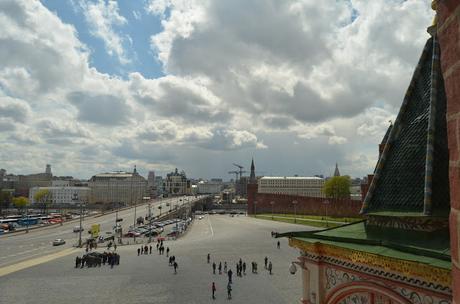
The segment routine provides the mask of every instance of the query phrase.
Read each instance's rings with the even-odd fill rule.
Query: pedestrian
[[[228,262],[224,261],[224,273],[227,273],[227,263]]]
[[[75,262],[75,268],[78,268],[80,266],[81,260],[79,256],[77,256]]]
[[[144,252],[144,247],[143,246],[139,247],[142,248],[140,250],[142,251],[140,251],[142,255]]]
[[[222,274],[222,264],[223,263],[219,262],[218,271],[219,269],[219,274]]]
[[[211,286],[212,292],[212,299],[215,299],[215,295],[216,289],[215,282],[212,282],[212,288]]]
[[[116,244],[112,245],[114,246],[114,251],[118,250],[117,249],[117,245]]]
[[[272,262],[270,261],[268,265],[268,269],[271,276],[272,273]]]
[[[144,254],[146,254],[147,256],[149,248],[148,247],[146,244],[144,247]]]
[[[159,243],[157,241],[156,248],[158,252],[159,249]]]
[[[152,245],[150,245],[149,248],[149,254],[152,254]]]
[[[213,270],[213,274],[215,274],[216,269],[216,265],[214,261],[212,265]]]
[[[168,265],[171,266],[172,264],[172,257],[173,256],[169,257],[169,261]]]
[[[139,248],[137,249],[138,257],[140,254],[141,249]]]
[[[207,262],[209,265],[210,261],[210,253],[208,253],[207,256]]]
[[[230,284],[232,283],[232,275],[233,273],[231,269],[230,268],[228,272],[227,272],[229,285]]]
[[[174,262],[173,267],[174,265],[174,273],[177,274],[177,270],[178,266],[177,262]]]
[[[228,299],[231,299],[232,297],[231,293],[232,289],[231,285],[229,282],[227,285],[227,295]]]
[[[277,244],[277,248],[280,249],[280,241],[278,241]]]
[[[268,258],[267,255],[264,259],[264,268],[267,269]]]
[[[169,255],[169,251],[170,251],[169,247],[167,247],[166,252],[166,257],[170,256]]]
[[[257,269],[258,266],[256,261],[254,265],[255,267],[255,271],[256,275],[258,270]]]
[[[246,272],[246,264],[247,263],[243,262],[243,268],[242,266],[243,274],[246,275],[245,270]]]

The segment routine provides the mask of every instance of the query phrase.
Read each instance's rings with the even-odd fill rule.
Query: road
[[[9,235],[0,236],[0,267],[13,264],[28,259],[41,256],[60,251],[73,246],[78,242],[78,233],[73,233],[73,227],[79,225],[79,220],[65,223],[61,226],[57,225],[50,226],[28,231],[30,233],[20,232]],[[112,213],[101,216],[85,218],[82,226],[86,229],[82,234],[82,241],[88,237],[87,231],[92,224],[100,224],[101,228],[102,234],[108,231],[112,231],[115,224],[116,213]],[[148,215],[148,206],[146,204],[124,210],[118,211],[118,217],[123,219],[122,223],[123,231],[127,232],[129,226],[133,226],[135,217],[144,216]],[[160,201],[155,201],[152,205],[151,211],[154,216],[158,215],[160,211],[159,206],[161,206],[162,214],[169,210],[168,203],[173,210],[176,205],[183,205],[196,199],[189,197],[177,197],[164,199]],[[52,246],[52,241],[57,238],[61,238],[65,240],[66,244],[59,246]]]
[[[300,230],[307,230],[306,226],[262,220],[244,216],[230,217],[226,215],[209,215],[200,220],[196,220],[187,234],[178,240],[165,242],[165,246],[169,247],[179,265],[178,274],[174,274],[165,256],[160,256],[155,252],[151,255],[137,256],[137,246],[121,246],[117,250],[121,256],[121,264],[112,268],[108,267],[75,269],[74,264],[75,255],[83,253],[81,249],[76,249],[72,254],[6,275],[0,278],[0,303],[48,303],[90,303],[94,304],[109,303],[227,303],[226,294],[227,279],[225,275],[212,274],[211,264],[206,264],[206,255],[210,252],[212,260],[217,263],[226,261],[235,274],[235,264],[241,257],[248,265],[247,274],[240,278],[234,274],[233,283],[233,303],[297,303],[301,293],[301,274],[290,275],[288,269],[291,261],[296,259],[298,251],[288,246],[287,239],[281,238],[281,249],[276,248],[277,239],[271,238],[270,232],[274,230],[281,232]],[[263,260],[266,255],[274,265],[273,276],[263,269]],[[213,281],[217,286],[217,300],[211,300],[210,286]],[[250,270],[250,261],[257,261],[259,269],[259,274],[252,274]]]

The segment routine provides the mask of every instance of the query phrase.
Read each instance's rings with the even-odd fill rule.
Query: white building
[[[88,187],[81,187],[59,186],[52,186],[50,187],[34,187],[30,188],[29,193],[29,201],[33,204],[38,203],[33,199],[36,193],[41,190],[48,190],[50,194],[51,205],[64,205],[77,204],[80,202],[88,202],[90,195],[91,189]],[[73,199],[75,192],[78,196],[78,201],[74,201]]]
[[[198,188],[197,191],[198,194],[218,194],[222,191],[223,187],[223,184],[220,182],[210,182],[200,181],[197,185]]]
[[[147,180],[136,172],[136,167],[132,173],[120,171],[105,173],[95,175],[89,180],[88,184],[91,189],[90,203],[99,203],[108,204],[117,203],[121,205],[128,205],[136,203],[142,203],[143,197],[147,196]]]
[[[317,177],[263,177],[258,180],[258,192],[263,193],[282,194],[295,195],[311,197],[324,197],[322,190],[325,182],[323,178]]]

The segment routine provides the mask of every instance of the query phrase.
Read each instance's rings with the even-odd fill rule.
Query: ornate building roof
[[[377,165],[373,179],[363,205],[362,214],[392,214],[409,213],[413,215],[434,215],[447,216],[449,209],[448,150],[447,151],[446,100],[444,86],[439,60],[439,47],[436,39],[432,37],[427,41],[394,125],[388,129],[382,142],[385,147]]]

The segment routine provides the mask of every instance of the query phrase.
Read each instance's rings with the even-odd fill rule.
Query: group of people
[[[174,256],[169,256],[170,251],[169,247],[164,248],[163,240],[157,239],[156,249],[159,254],[160,255],[164,255],[166,249],[166,257],[169,257],[169,266],[173,266],[174,270],[174,274],[177,274],[178,265],[176,261],[176,257]],[[151,254],[153,249],[152,245],[145,245],[138,248],[137,249],[137,256]]]
[[[138,248],[137,251],[138,256],[143,255],[152,254],[152,249],[153,249],[152,245],[145,245]],[[163,240],[158,240],[156,245],[156,249],[160,255],[163,255],[165,251],[165,248],[163,244]],[[170,251],[169,247],[166,247],[166,256],[169,257],[169,251]]]
[[[97,267],[95,266],[101,267],[101,265],[109,265],[112,269],[116,265],[120,265],[120,255],[115,252],[104,252],[103,253],[93,252],[86,254],[81,257],[77,256],[75,260],[75,268],[84,268],[85,266],[90,267]]]
[[[233,271],[230,269],[227,270],[227,263],[225,260],[224,263],[220,262],[217,264],[213,260],[212,265],[212,270],[213,274],[216,274],[216,268],[220,274],[224,273],[228,275],[227,290],[227,295],[228,299],[231,299],[232,286],[233,280],[232,282]],[[246,263],[240,258],[236,265],[236,275],[240,277],[246,274]],[[272,262],[268,260],[268,256],[265,256],[264,261],[265,268],[269,271],[270,275],[272,274],[273,266]],[[252,273],[257,274],[257,262],[251,261],[251,267]],[[215,299],[216,287],[215,282],[212,282],[211,288],[212,294],[212,298]],[[210,252],[207,255],[207,263],[210,264],[211,258]],[[223,267],[223,272],[221,271]]]

